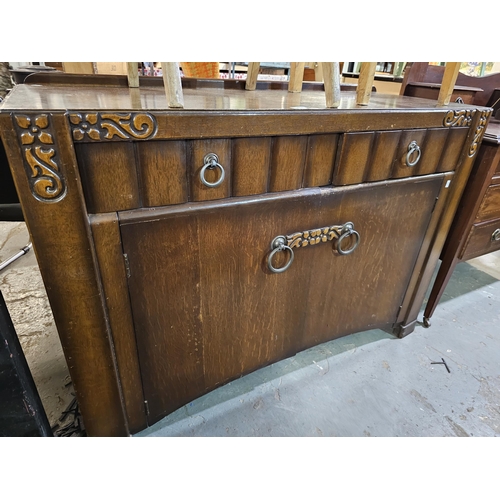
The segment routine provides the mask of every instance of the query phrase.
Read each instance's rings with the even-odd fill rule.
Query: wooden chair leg
[[[302,85],[305,65],[305,61],[301,63],[293,62],[292,61],[290,69],[290,74],[288,90],[290,92],[302,92]]]
[[[321,62],[325,88],[326,106],[328,108],[337,108],[340,104],[341,97],[340,96],[340,81],[339,62]]]
[[[165,89],[168,106],[174,108],[183,108],[184,106],[183,94],[181,80],[178,62],[162,62],[162,70]]]
[[[461,63],[459,62],[447,62],[446,65],[438,98],[438,105],[445,105],[449,104],[454,88],[457,78]]]
[[[259,71],[260,66],[260,62],[249,62],[248,65],[246,82],[245,87],[246,90],[256,90],[257,78]]]
[[[376,62],[362,62],[358,83],[356,104],[361,105],[368,105],[371,95],[373,84],[376,66]]]
[[[139,81],[138,66],[137,62],[127,62],[127,70],[128,86],[131,88],[138,88],[139,86]]]

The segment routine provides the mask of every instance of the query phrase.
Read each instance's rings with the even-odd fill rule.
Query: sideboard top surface
[[[356,93],[349,91],[341,93],[341,102],[338,109],[326,109],[324,92],[306,90],[299,93],[291,93],[286,90],[260,90],[250,91],[221,88],[208,88],[184,89],[184,109],[168,108],[163,87],[143,87],[138,89],[117,86],[65,85],[56,85],[23,84],[15,86],[0,107],[0,112],[26,111],[104,110],[132,110],[165,111],[175,113],[189,111],[238,111],[242,112],[263,111],[296,111],[319,110],[333,114],[348,110],[355,112],[378,112],[382,111],[395,112],[442,112],[449,109],[458,110],[478,109],[478,106],[452,103],[446,106],[440,106],[434,101],[426,99],[395,95],[373,93],[368,106],[356,105]]]

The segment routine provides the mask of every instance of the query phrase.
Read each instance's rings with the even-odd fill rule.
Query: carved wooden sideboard
[[[184,89],[184,110],[168,110],[162,89],[144,86],[138,89],[116,86],[17,85],[0,110],[0,130],[89,435],[128,435],[142,429],[195,398],[231,380],[321,342],[366,329],[391,328],[402,337],[412,331],[491,111],[471,105],[436,106],[433,102],[400,96],[374,95],[368,106],[357,106],[354,93],[344,92],[339,109],[325,109],[324,92],[306,91],[296,94],[281,90],[245,92],[222,82],[215,88],[205,88],[202,81],[195,89]]]

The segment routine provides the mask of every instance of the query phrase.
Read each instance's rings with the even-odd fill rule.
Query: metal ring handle
[[[491,237],[491,241],[500,241],[500,228],[498,229],[497,229],[493,232]]]
[[[223,167],[218,162],[218,156],[213,153],[208,153],[204,158],[204,165],[200,172],[200,179],[202,183],[206,186],[210,188],[219,186],[224,180],[225,176],[225,172]],[[208,169],[212,169],[214,168],[219,168],[221,173],[221,174],[218,180],[214,182],[210,182],[206,180],[205,175],[205,171]]]
[[[360,236],[358,232],[354,230],[352,223],[347,223],[344,227],[344,231],[338,239],[336,245],[336,249],[339,254],[343,255],[347,255],[351,253],[356,249],[359,244],[360,240]],[[344,239],[351,236],[353,234],[356,238],[355,242],[349,249],[345,250],[341,249],[341,244]]]
[[[408,151],[406,157],[406,162],[407,166],[411,167],[417,164],[420,159],[421,155],[421,151],[416,141],[412,141],[408,146]],[[417,152],[417,158],[413,161],[410,160],[410,159],[413,153]]]
[[[285,271],[289,268],[292,263],[294,259],[294,252],[290,247],[286,245],[286,241],[285,237],[281,236],[277,236],[271,244],[271,248],[273,249],[269,255],[267,260],[268,268],[274,273],[281,273]],[[288,250],[290,253],[290,258],[286,265],[280,268],[275,268],[272,264],[272,260],[275,254],[284,250]]]

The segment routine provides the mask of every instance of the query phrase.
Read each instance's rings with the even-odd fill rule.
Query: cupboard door
[[[122,216],[121,227],[123,245],[129,264],[129,287],[145,396],[148,402],[150,424],[190,401],[224,383],[316,344],[358,331],[390,325],[394,322],[413,269],[442,181],[442,174],[422,178],[343,188],[312,188],[290,193],[191,204],[157,210],[154,215],[130,214]],[[310,241],[307,245],[290,245],[294,254],[293,262],[285,272],[273,273],[267,265],[273,239],[281,235],[296,238],[297,233]],[[352,222],[360,243],[351,254],[343,255],[337,251],[338,237],[316,243],[313,230]],[[277,269],[288,264],[290,250],[277,251],[270,263]],[[356,239],[355,235],[344,238],[342,249],[354,246]]]

